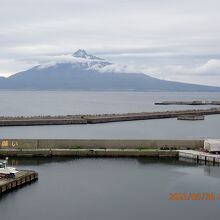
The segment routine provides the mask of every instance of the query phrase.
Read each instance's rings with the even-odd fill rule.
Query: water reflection
[[[220,178],[220,169],[216,169],[216,167],[214,166],[205,166],[204,168],[204,172],[205,172],[207,176],[213,177]]]
[[[142,157],[130,158],[104,158],[96,157],[98,158],[93,157],[88,159],[93,160],[123,160],[123,159],[127,161],[136,161],[141,165],[159,164],[176,165],[176,164],[186,166],[196,166],[195,160],[187,161],[183,158],[178,158],[172,157],[174,158],[164,157],[161,158],[157,157],[150,157],[146,158]],[[9,165],[14,166],[37,166],[45,164],[54,163],[62,163],[70,161],[82,160],[86,160],[89,158],[75,157],[74,158],[68,157],[26,157],[20,158],[14,157],[10,157],[8,163]]]

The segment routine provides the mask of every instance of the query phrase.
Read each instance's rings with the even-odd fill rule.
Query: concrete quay
[[[210,162],[214,165],[216,163],[220,164],[220,155],[210,153],[201,151],[193,150],[178,150],[178,154],[179,158],[185,158],[195,160],[196,160],[197,162],[202,161],[206,163],[207,162],[211,163]]]
[[[38,178],[38,173],[34,171],[19,171],[16,175],[16,176],[17,177],[8,179],[2,178],[0,180],[0,196],[4,193],[8,192],[17,188],[24,186],[26,184],[28,184],[37,180]]]
[[[189,158],[199,160],[210,161],[214,163],[220,163],[220,155],[204,152],[204,140],[134,140],[100,139],[0,139],[0,156],[3,157],[64,157],[170,157]]]
[[[0,126],[23,126],[46,125],[55,125],[78,124],[94,124],[98,123],[119,122],[126,121],[141,120],[158,119],[171,118],[175,118],[182,115],[209,115],[220,114],[220,108],[211,108],[207,109],[183,110],[168,111],[158,112],[147,112],[133,113],[115,114],[111,114],[89,115],[77,115],[55,116],[49,116],[17,117],[0,117]]]

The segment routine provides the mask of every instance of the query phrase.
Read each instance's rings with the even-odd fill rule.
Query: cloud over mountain
[[[19,72],[7,78],[0,78],[0,89],[25,90],[100,90],[104,91],[108,90],[133,91],[208,91],[220,91],[220,88],[191,84],[172,82],[158,79],[145,74],[141,70],[137,70],[130,66],[114,64],[96,56],[89,54],[84,50],[81,49],[72,54],[52,57],[55,58],[49,62],[48,61],[40,65],[35,66],[25,71]]]

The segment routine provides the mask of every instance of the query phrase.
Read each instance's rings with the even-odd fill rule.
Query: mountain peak
[[[99,60],[104,60],[100,58],[89,54],[83,49],[80,49],[78,50],[77,51],[73,53],[73,57],[82,58],[86,59]]]
[[[86,58],[88,55],[86,51],[82,49],[80,49],[75,52],[73,54],[74,57]]]

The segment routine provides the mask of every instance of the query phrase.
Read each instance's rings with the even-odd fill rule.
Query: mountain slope
[[[7,78],[0,78],[0,89],[23,90],[120,90],[125,91],[129,90],[138,91],[212,91],[220,91],[220,88],[216,87],[207,86],[183,83],[160,80],[141,73],[130,73],[110,72],[108,69],[112,64],[102,59],[92,55],[87,54],[84,50],[79,50],[72,55],[71,60],[58,62],[41,66],[37,66],[31,69],[13,75]]]

